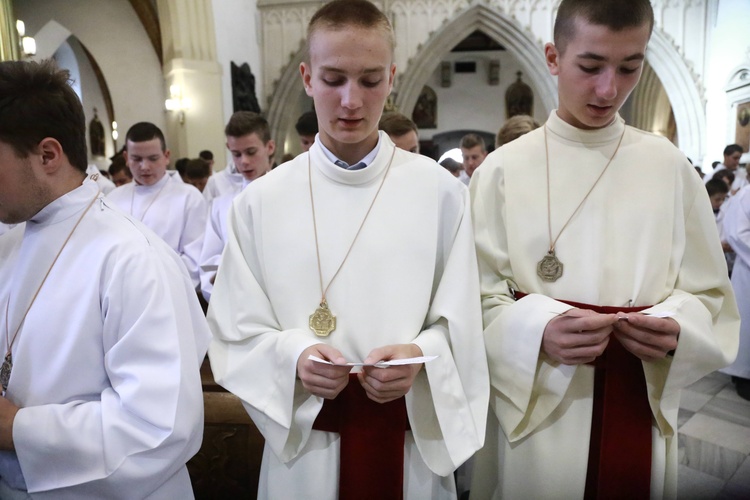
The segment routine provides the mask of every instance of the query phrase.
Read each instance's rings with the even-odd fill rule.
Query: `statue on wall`
[[[419,129],[424,129],[437,128],[437,96],[434,90],[428,86],[424,86],[420,94],[412,114],[412,119]]]
[[[517,71],[517,81],[510,85],[507,90],[505,95],[506,113],[506,119],[518,115],[526,115],[533,116],[533,106],[534,96],[531,87],[522,81],[522,71]]]
[[[260,113],[261,111],[255,91],[255,78],[248,63],[244,63],[239,66],[231,61],[231,80],[233,103],[233,111],[250,111]]]
[[[93,107],[94,116],[89,124],[89,137],[91,156],[105,156],[105,133],[103,125],[99,119],[97,113],[97,108]]]

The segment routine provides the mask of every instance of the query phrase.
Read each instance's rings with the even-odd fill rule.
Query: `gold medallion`
[[[9,382],[10,377],[12,369],[12,357],[10,352],[8,352],[5,357],[0,370],[0,384],[2,387],[2,396],[5,396]]]
[[[549,251],[537,265],[537,275],[543,280],[549,282],[554,282],[562,276],[563,272],[563,265],[555,255],[554,251]]]
[[[327,303],[324,299],[316,310],[309,318],[309,327],[317,336],[326,337],[336,328],[336,317],[331,312],[328,307]]]

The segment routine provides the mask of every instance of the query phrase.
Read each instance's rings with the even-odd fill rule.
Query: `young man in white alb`
[[[551,113],[546,124],[491,153],[471,180],[472,206],[481,279],[486,342],[492,383],[487,443],[476,459],[471,494],[480,498],[673,498],[676,494],[678,454],[677,421],[681,389],[730,362],[737,352],[738,316],[707,192],[685,156],[664,138],[626,126],[618,111],[640,78],[653,23],[653,12],[649,0],[562,0],[555,25],[554,44],[546,44],[545,55],[550,72],[558,78],[559,108]]]
[[[229,218],[229,238],[216,281],[208,316],[215,338],[209,351],[216,381],[238,396],[266,440],[259,489],[259,498],[456,498],[453,471],[482,446],[486,420],[488,384],[480,318],[478,280],[467,189],[432,160],[400,149],[377,126],[394,79],[393,32],[387,17],[365,0],[336,0],[325,5],[313,16],[308,29],[308,56],[300,68],[305,91],[314,99],[320,130],[311,149],[250,184],[235,200]],[[347,362],[366,363],[355,374]],[[387,368],[378,363],[412,359]]]

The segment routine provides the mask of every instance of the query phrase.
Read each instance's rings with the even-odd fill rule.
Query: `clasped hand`
[[[679,324],[673,318],[658,318],[638,313],[600,314],[590,310],[574,308],[551,320],[547,325],[543,333],[542,350],[550,359],[568,365],[581,364],[590,362],[603,353],[610,340],[610,335],[614,334],[623,347],[643,361],[652,361],[664,358],[669,352],[676,349],[680,330]]]
[[[346,387],[352,367],[330,365],[313,361],[307,358],[313,355],[337,364],[343,364],[348,362],[338,350],[326,344],[316,344],[306,349],[300,356],[297,363],[297,373],[303,385],[311,394],[328,399],[333,399]],[[366,365],[358,375],[358,379],[370,399],[380,404],[397,399],[409,391],[417,374],[421,370],[422,364],[412,364],[379,368]],[[415,344],[397,344],[374,349],[364,360],[364,364],[373,364],[379,361],[395,359],[402,359],[422,356],[422,350]]]

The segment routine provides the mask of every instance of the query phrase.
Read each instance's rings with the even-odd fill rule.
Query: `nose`
[[[597,96],[607,100],[612,100],[617,96],[616,75],[614,70],[603,71],[598,80],[596,90]]]
[[[362,106],[362,97],[361,90],[356,83],[349,83],[343,86],[341,96],[341,106],[348,109],[357,109]]]

